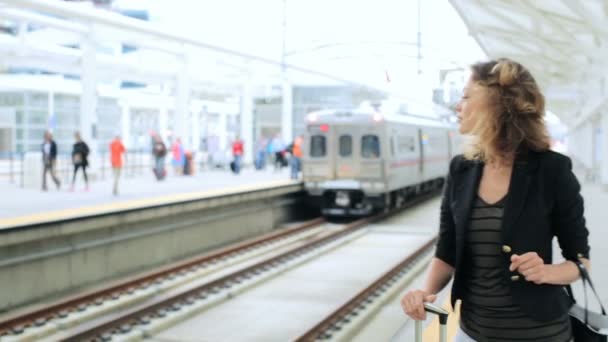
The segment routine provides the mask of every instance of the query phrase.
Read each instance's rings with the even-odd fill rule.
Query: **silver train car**
[[[460,137],[455,127],[439,121],[418,116],[396,114],[390,115],[382,114],[373,110],[325,110],[311,113],[307,116],[307,125],[303,146],[302,171],[305,188],[312,203],[319,206],[322,214],[330,216],[359,216],[400,206],[407,200],[417,195],[443,186],[451,158],[459,153]]]

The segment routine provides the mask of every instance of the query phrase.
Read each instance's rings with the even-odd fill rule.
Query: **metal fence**
[[[0,183],[6,183],[13,184],[24,187],[24,167],[25,153],[19,152],[0,152]],[[125,154],[122,175],[126,177],[136,177],[149,172],[153,167],[153,159],[149,151],[137,150],[128,150]],[[89,165],[86,172],[89,176],[89,181],[103,180],[112,176],[109,152],[101,152],[89,159]],[[71,184],[74,169],[71,154],[67,153],[65,154],[58,154],[55,168],[57,176],[59,177],[63,184]]]

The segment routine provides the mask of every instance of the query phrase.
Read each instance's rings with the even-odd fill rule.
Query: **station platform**
[[[298,182],[290,180],[290,173],[287,168],[276,172],[270,169],[258,171],[250,169],[244,169],[239,175],[223,170],[211,170],[202,172],[189,176],[169,176],[161,181],[156,181],[152,174],[143,175],[139,178],[121,178],[119,184],[119,195],[112,195],[113,181],[109,179],[90,183],[89,191],[84,191],[84,185],[82,180],[78,178],[74,192],[69,191],[70,185],[64,183],[58,191],[51,181],[48,192],[43,192],[39,189],[24,189],[14,185],[2,185],[1,189],[4,199],[3,204],[0,208],[0,228],[23,225],[29,222],[41,222],[46,219],[72,217],[83,214],[91,214],[103,208],[109,210],[121,208],[141,207],[161,202],[185,200],[195,197],[218,195],[240,189],[246,190],[250,186],[258,187],[289,184]]]

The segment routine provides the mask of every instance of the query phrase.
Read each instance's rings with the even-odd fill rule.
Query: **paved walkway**
[[[0,205],[0,219],[35,214],[43,212],[97,205],[127,200],[140,199],[167,195],[214,190],[242,185],[249,185],[278,180],[289,180],[289,170],[286,168],[279,172],[275,172],[271,170],[256,171],[251,169],[244,170],[238,175],[222,170],[203,171],[192,176],[169,176],[161,182],[155,180],[152,173],[136,178],[125,178],[120,180],[120,189],[118,197],[112,194],[112,181],[108,179],[91,183],[89,192],[84,192],[84,185],[80,179],[74,192],[69,192],[69,186],[62,185],[61,190],[56,190],[54,184],[50,182],[48,192],[43,192],[38,189],[26,189],[13,185],[0,184],[0,191],[2,195],[2,205]]]

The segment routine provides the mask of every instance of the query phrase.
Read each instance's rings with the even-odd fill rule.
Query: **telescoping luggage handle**
[[[429,303],[424,303],[424,307],[426,312],[432,313],[439,316],[440,330],[440,342],[447,342],[447,321],[449,313],[445,310],[433,304]],[[417,320],[415,323],[415,342],[422,342],[422,321]]]

